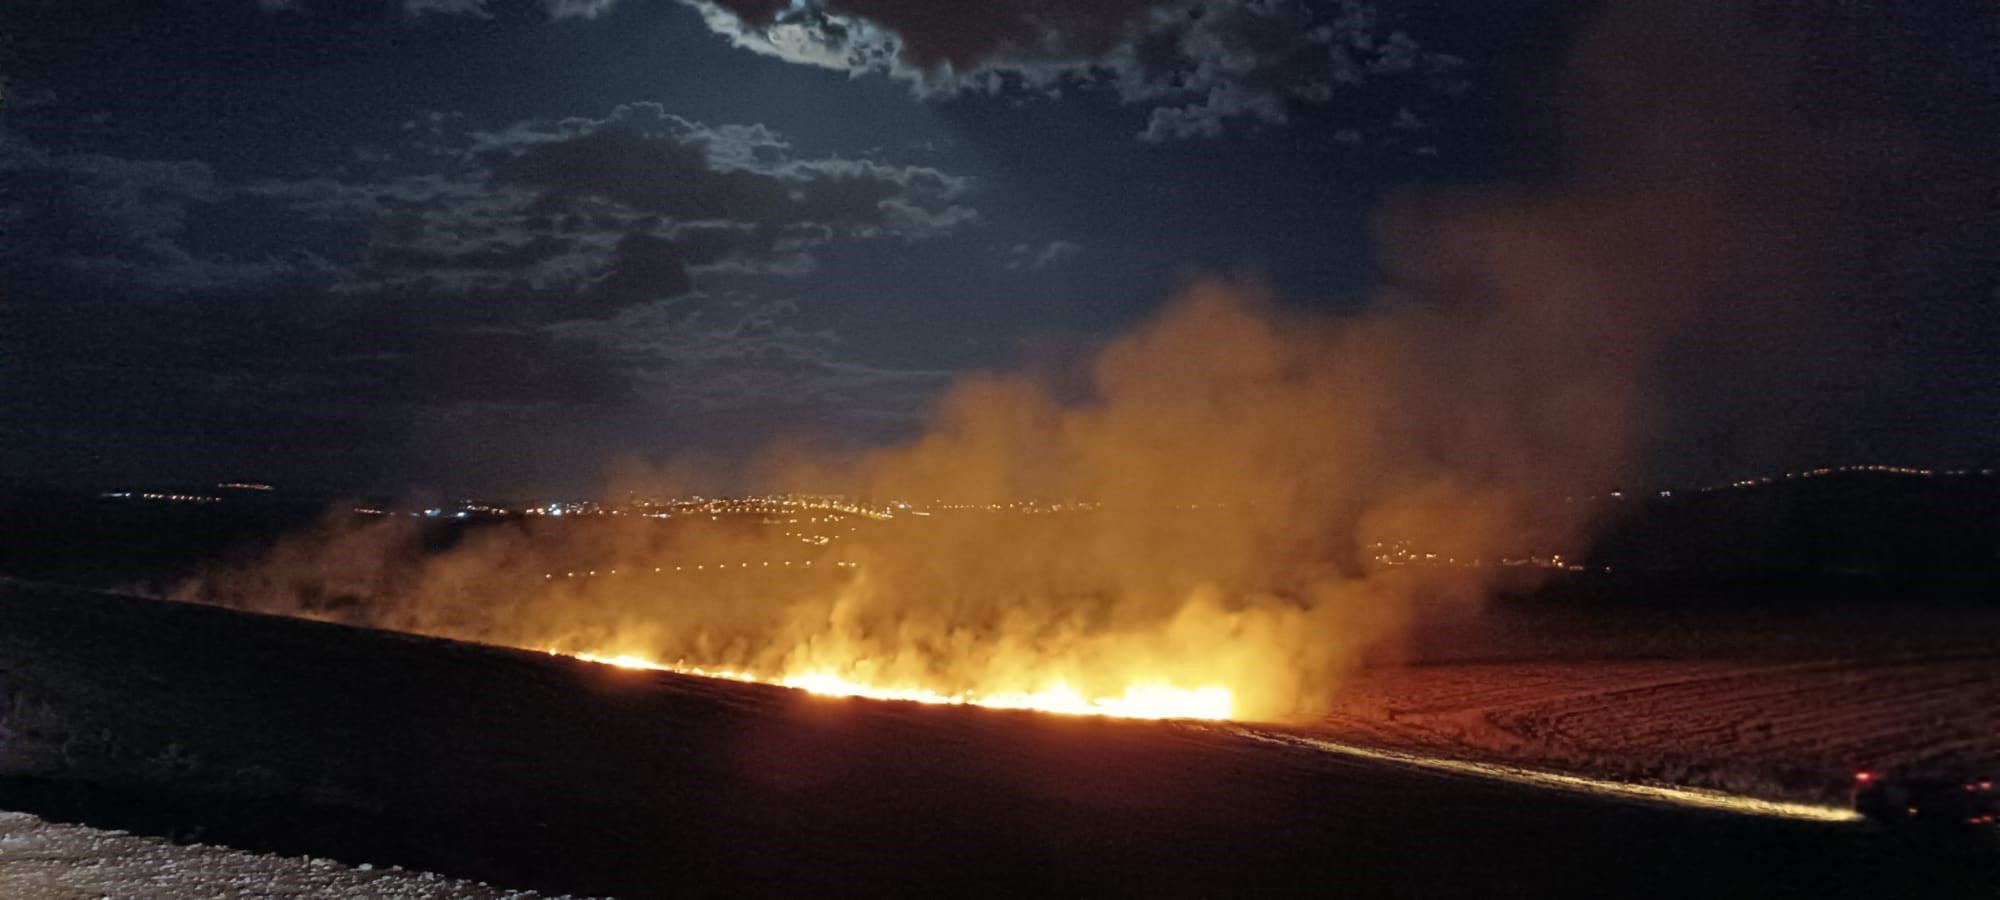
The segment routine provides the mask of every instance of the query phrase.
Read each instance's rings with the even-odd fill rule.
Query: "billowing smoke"
[[[1132,682],[1230,686],[1244,715],[1279,715],[1331,688],[1342,669],[1398,627],[1418,604],[1475,603],[1493,569],[1469,565],[1568,539],[1580,524],[1561,493],[1569,480],[1599,481],[1628,445],[1625,357],[1572,354],[1573,335],[1543,307],[1500,298],[1476,311],[1406,307],[1340,320],[1288,311],[1253,284],[1203,283],[1097,357],[1082,398],[1059,400],[1053,386],[1031,375],[968,378],[945,398],[923,438],[852,461],[772,463],[769,480],[883,502],[904,501],[933,512],[832,530],[825,548],[808,543],[809,522],[670,529],[655,519],[602,517],[585,525],[551,522],[477,532],[455,549],[425,556],[407,518],[343,529],[279,547],[268,565],[217,576],[201,592],[256,607],[499,643],[623,653],[773,676],[823,670],[860,683],[988,693],[1040,691],[1057,679],[1090,695],[1116,695]],[[1404,541],[1464,565],[1387,570],[1373,562],[1371,545]],[[1086,502],[1090,508],[1039,513],[953,510],[1024,502]],[[777,578],[767,571],[809,561],[828,576]],[[699,564],[701,574],[642,577]]]
[[[1097,352],[1081,380],[1029,373],[970,376],[943,398],[920,439],[851,459],[775,453],[758,475],[761,486],[911,503],[934,513],[814,529],[784,521],[752,527],[670,527],[638,517],[520,523],[476,531],[451,550],[426,553],[408,519],[339,525],[284,543],[262,564],[214,574],[183,593],[235,605],[513,645],[623,653],[771,676],[824,670],[858,682],[986,693],[1039,690],[1057,679],[1095,696],[1146,682],[1231,687],[1241,716],[1279,716],[1311,708],[1358,662],[1421,615],[1476,606],[1498,578],[1498,557],[1577,546],[1591,523],[1566,496],[1619,483],[1674,418],[1661,363],[1692,356],[1765,383],[1785,376],[1755,363],[1810,358],[1868,321],[1842,289],[1863,271],[1853,253],[1894,246],[1895,206],[1822,185],[1872,177],[1903,156],[1912,127],[1865,102],[1843,102],[1833,117],[1800,47],[1730,6],[1690,16],[1618,6],[1581,33],[1563,88],[1567,155],[1555,184],[1499,190],[1403,193],[1381,212],[1379,239],[1385,287],[1355,315],[1301,312],[1252,279],[1196,282],[1153,319]],[[1401,541],[1450,565],[1391,567],[1376,564],[1376,547]],[[948,510],[1026,501],[1089,503],[1091,508],[1039,515]],[[1816,40],[1852,39],[1835,21]],[[623,488],[672,495],[668,482]]]

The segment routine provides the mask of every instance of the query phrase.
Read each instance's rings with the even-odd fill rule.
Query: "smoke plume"
[[[1115,695],[1132,683],[1229,686],[1243,715],[1280,716],[1324,696],[1343,672],[1422,604],[1476,603],[1494,569],[1469,565],[1569,539],[1582,524],[1561,497],[1564,483],[1600,479],[1628,448],[1632,355],[1589,351],[1552,300],[1497,294],[1478,308],[1397,307],[1341,320],[1287,310],[1254,283],[1197,283],[1154,321],[1108,346],[1095,360],[1086,399],[1062,401],[1034,375],[991,375],[968,379],[945,397],[921,439],[850,461],[773,463],[771,480],[931,510],[833,533],[821,548],[785,522],[676,528],[642,517],[534,521],[474,532],[453,550],[425,554],[409,519],[340,526],[279,546],[266,564],[214,576],[191,593],[263,609],[504,644],[635,655],[766,676],[825,671],[862,684],[921,686],[948,693],[1035,692],[1058,680],[1091,696]],[[1465,565],[1388,569],[1374,562],[1372,546],[1401,541]],[[1037,514],[956,509],[1024,502],[1089,504],[1089,508]],[[814,578],[768,576],[807,559],[819,564]]]
[[[1893,239],[1882,201],[1825,189],[1823,179],[1864,179],[1904,158],[1906,124],[1859,100],[1832,115],[1801,47],[1736,7],[1701,4],[1701,13],[1615,5],[1579,33],[1559,89],[1564,151],[1558,183],[1502,189],[1403,192],[1380,212],[1378,238],[1385,287],[1355,315],[1301,312],[1252,279],[1192,283],[1155,318],[1100,350],[1082,391],[1029,372],[968,376],[942,399],[921,438],[851,459],[774,453],[759,475],[764,486],[907,504],[932,513],[838,523],[668,523],[634,516],[522,521],[474,531],[452,549],[426,552],[411,520],[336,521],[282,544],[261,564],[217,572],[182,591],[193,599],[503,644],[642,656],[775,677],[812,670],[868,684],[989,693],[1041,690],[1054,680],[1103,696],[1135,683],[1229,686],[1241,717],[1309,712],[1360,661],[1422,614],[1475,607],[1496,582],[1499,557],[1578,546],[1592,523],[1565,496],[1618,484],[1677,413],[1663,401],[1662,361],[1688,355],[1765,380],[1785,377],[1752,365],[1776,345],[1824,348],[1868,321],[1840,304],[1857,248]],[[1378,548],[1400,542],[1449,565],[1384,567]],[[1023,502],[1091,504],[1041,515],[956,509]],[[644,482],[624,488],[670,496],[676,485]]]

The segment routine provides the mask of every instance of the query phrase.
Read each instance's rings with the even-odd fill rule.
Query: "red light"
[[[1866,783],[1872,780],[1874,776],[1872,772],[1865,770],[1855,772],[1854,778],[1858,783]]]

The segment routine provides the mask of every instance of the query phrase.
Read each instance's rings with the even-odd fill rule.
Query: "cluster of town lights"
[[[944,705],[968,705],[999,709],[1026,710],[1068,715],[1093,715],[1125,718],[1227,720],[1233,717],[1233,696],[1227,688],[1216,686],[1188,689],[1156,684],[1131,685],[1121,696],[1089,697],[1059,681],[1042,691],[983,694],[947,694],[917,687],[881,687],[858,683],[827,671],[803,672],[772,679],[743,672],[664,663],[631,654],[607,655],[549,649],[549,653],[622,668],[654,670],[737,681],[770,684],[820,695]]]

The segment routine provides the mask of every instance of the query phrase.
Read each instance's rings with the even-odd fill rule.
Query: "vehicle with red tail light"
[[[1916,827],[1931,830],[2000,834],[2000,792],[1996,792],[1994,779],[1988,775],[1969,775],[1916,770],[1879,771],[1871,768],[1857,769],[1853,776],[1852,799],[1855,811],[1873,821],[1897,828]]]

